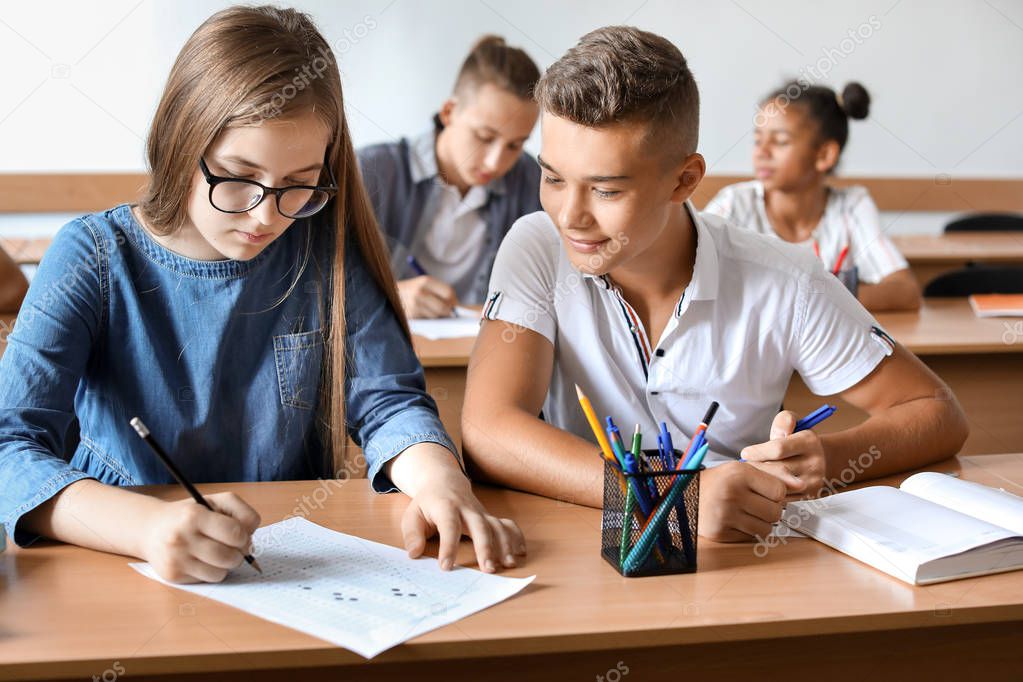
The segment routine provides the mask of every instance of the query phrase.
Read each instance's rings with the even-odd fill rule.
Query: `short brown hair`
[[[532,99],[534,87],[540,76],[539,68],[522,48],[508,46],[502,37],[494,35],[483,35],[471,48],[459,71],[453,90],[456,94],[468,92],[474,92],[484,85],[490,83],[505,91],[527,100]]]
[[[582,37],[578,43],[548,69],[536,86],[535,97],[542,110],[582,125],[596,128],[617,123],[643,122],[649,124],[648,137],[681,157],[694,152],[697,148],[699,123],[699,95],[697,85],[684,57],[676,46],[663,37],[629,26],[611,26],[595,30]]]

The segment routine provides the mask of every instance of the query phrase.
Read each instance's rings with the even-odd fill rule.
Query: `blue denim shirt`
[[[287,480],[332,476],[332,468],[315,425],[324,343],[321,313],[329,281],[334,234],[324,216],[333,214],[332,204],[314,218],[299,220],[252,261],[196,261],[160,247],[135,220],[127,204],[106,212],[84,216],[62,227],[38,268],[0,363],[0,517],[13,541],[22,546],[35,538],[16,526],[21,517],[76,480],[90,477],[111,485],[168,484],[174,480],[128,423],[138,415],[192,482]],[[425,392],[423,371],[390,305],[368,271],[353,237],[346,246],[346,315],[348,356],[345,389],[348,432],[365,453],[370,479],[378,492],[395,489],[380,467],[414,443],[432,441],[458,453],[439,421],[434,400]]]

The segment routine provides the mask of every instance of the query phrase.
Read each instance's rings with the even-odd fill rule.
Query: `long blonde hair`
[[[258,124],[270,118],[284,118],[313,110],[331,131],[327,162],[340,188],[331,204],[335,211],[334,249],[331,268],[331,290],[327,295],[325,352],[320,395],[320,432],[336,471],[349,470],[345,402],[346,351],[345,284],[344,270],[346,231],[352,229],[366,265],[385,294],[408,337],[408,329],[372,207],[362,183],[344,112],[340,74],[333,53],[309,16],[295,10],[264,6],[234,6],[212,15],[189,37],[173,66],[151,126],[146,147],[150,178],[139,208],[149,227],[161,234],[172,234],[187,221],[187,202],[199,159],[225,128]]]

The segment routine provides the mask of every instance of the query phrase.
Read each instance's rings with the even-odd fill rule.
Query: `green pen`
[[[640,425],[636,424],[632,442],[632,446],[631,451],[638,465],[640,465],[649,470],[649,464],[646,458],[642,454],[642,435],[640,429]],[[651,478],[647,478],[647,487],[654,501],[658,499],[658,491],[656,482]]]

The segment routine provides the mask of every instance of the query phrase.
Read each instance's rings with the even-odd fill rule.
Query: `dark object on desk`
[[[995,266],[973,265],[939,275],[929,282],[923,292],[925,297],[964,297],[976,294],[989,294],[993,293],[1012,294],[1023,293],[1023,266]]]
[[[1005,231],[1023,231],[1023,215],[1007,213],[980,213],[966,216],[950,222],[944,227],[944,232]]]

